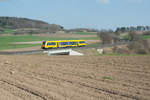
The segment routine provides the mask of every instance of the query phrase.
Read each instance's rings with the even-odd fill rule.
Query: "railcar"
[[[41,46],[42,49],[55,48],[61,48],[74,47],[81,47],[86,46],[85,40],[61,40],[57,41],[42,41]]]

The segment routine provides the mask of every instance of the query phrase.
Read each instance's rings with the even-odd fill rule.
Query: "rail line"
[[[36,54],[41,53],[45,51],[54,50],[58,50],[58,49],[44,49],[46,50],[41,49],[39,50],[35,50],[21,51],[17,51],[13,52],[15,51],[11,52],[0,51],[0,55],[18,55],[31,54]],[[72,47],[71,49],[75,50],[84,49],[94,48],[98,49],[102,49],[107,47],[111,47],[121,45],[127,44],[130,42],[121,42],[113,44],[108,44],[97,46],[93,46],[87,47],[89,46],[85,47],[81,47],[75,48]],[[63,49],[69,49],[67,48],[60,48],[62,49],[59,48],[59,50]]]

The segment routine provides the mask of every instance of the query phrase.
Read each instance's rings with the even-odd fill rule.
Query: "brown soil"
[[[76,56],[72,57],[73,56],[57,56],[35,55],[25,55],[23,56],[0,56],[0,100],[149,100],[150,98],[150,56],[84,56],[80,57]]]

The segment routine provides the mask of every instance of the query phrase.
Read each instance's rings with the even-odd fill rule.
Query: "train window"
[[[63,45],[68,45],[68,42],[63,42]]]
[[[73,41],[73,45],[76,45],[78,43],[74,42]]]
[[[76,42],[72,42],[72,45],[76,44],[74,43]]]
[[[65,42],[66,45],[68,45],[68,42]]]
[[[56,45],[56,43],[54,42],[51,42],[47,43],[47,45]]]
[[[80,41],[81,44],[86,42],[84,41]]]
[[[60,45],[68,45],[68,42],[60,42]]]
[[[69,45],[76,45],[78,43],[76,42],[69,42]]]
[[[72,42],[69,42],[69,45],[72,45]]]
[[[52,45],[56,45],[56,43],[54,42],[52,42]]]

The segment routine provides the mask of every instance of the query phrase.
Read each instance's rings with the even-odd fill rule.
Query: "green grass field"
[[[1,32],[0,30],[0,34],[6,34],[4,33],[10,34],[15,32],[15,30],[11,29],[5,29],[4,32]]]
[[[73,32],[73,34],[86,35],[97,35],[97,33],[87,32]]]
[[[23,42],[36,41],[51,40],[74,40],[78,39],[89,40],[96,40],[99,38],[95,37],[89,37],[75,38],[56,38],[58,37],[54,38],[46,37],[32,36],[28,35],[30,36],[0,36],[0,50],[10,49],[23,48],[27,47],[40,46],[40,44],[12,44],[15,42]]]

